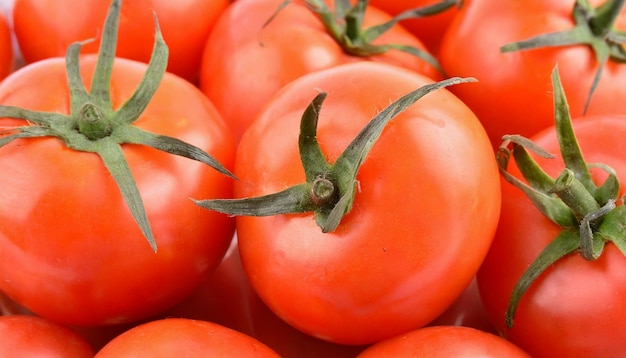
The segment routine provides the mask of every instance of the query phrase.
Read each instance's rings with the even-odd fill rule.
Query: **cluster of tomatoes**
[[[626,307],[626,223],[620,181],[626,174],[626,51],[623,47],[626,14],[622,0],[292,0],[100,0],[64,1],[12,0],[0,24],[0,355],[72,357],[188,356],[261,357],[607,357],[626,356]]]

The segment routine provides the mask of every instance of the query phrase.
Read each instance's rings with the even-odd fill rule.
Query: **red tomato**
[[[542,34],[572,29],[574,25],[572,12],[575,0],[531,0],[523,1],[501,0],[470,1],[463,5],[444,37],[439,54],[441,65],[449,76],[472,76],[478,79],[476,86],[460,86],[450,89],[472,109],[484,125],[495,147],[499,146],[504,134],[520,134],[528,137],[553,124],[552,87],[549,79],[552,69],[558,63],[564,88],[567,93],[573,117],[581,117],[598,67],[594,53],[588,45],[549,47],[504,53],[499,52],[501,46],[520,41]],[[600,81],[588,107],[587,114],[626,113],[623,101],[626,96],[626,66],[611,60],[605,66]],[[619,29],[626,30],[626,12],[622,11],[617,23]],[[597,6],[604,1],[595,0],[589,2]]]
[[[261,298],[278,316],[305,333],[334,342],[346,344],[367,344],[396,335],[426,324],[441,314],[470,283],[490,244],[499,213],[500,192],[498,175],[491,147],[480,123],[467,107],[446,90],[429,93],[388,124],[360,168],[357,178],[359,186],[351,209],[333,233],[322,233],[311,213],[237,218],[239,248],[244,267],[252,285]],[[401,96],[433,81],[425,76],[394,66],[370,62],[357,62],[310,74],[293,81],[276,94],[242,138],[236,157],[235,171],[240,180],[235,183],[235,197],[243,198],[275,193],[305,180],[298,149],[299,122],[303,111],[320,89],[329,93],[320,114],[317,136],[324,156],[332,163],[375,114]]]
[[[168,71],[190,80],[195,80],[198,74],[201,60],[202,48],[218,15],[228,6],[230,0],[196,0],[182,1],[160,0],[127,0],[123,2],[117,56],[147,62],[151,57],[154,34],[154,12],[158,17],[165,41],[170,48]],[[79,1],[67,0],[15,0],[13,14],[14,31],[24,60],[28,63],[51,57],[63,57],[68,46],[74,41],[96,40],[84,46],[82,53],[97,53],[102,27],[111,0],[83,0]]]
[[[419,38],[432,53],[437,53],[442,39],[449,25],[452,21],[458,11],[459,6],[454,6],[435,15],[405,20],[400,22],[402,26]],[[397,15],[407,10],[428,6],[441,2],[441,0],[369,0],[369,4],[387,12],[392,15]]]
[[[233,235],[234,219],[200,209],[188,197],[222,197],[231,195],[233,181],[202,163],[164,153],[142,145],[122,145],[124,154],[135,179],[151,223],[158,249],[156,253],[148,246],[117,186],[97,154],[68,149],[59,139],[47,137],[34,139],[18,139],[0,148],[0,167],[3,173],[14,173],[0,176],[0,268],[0,289],[12,298],[37,314],[58,322],[79,325],[113,324],[132,321],[156,314],[174,305],[195,290],[206,275],[218,265]],[[152,132],[178,138],[202,148],[228,167],[234,160],[234,143],[231,135],[218,113],[202,93],[187,81],[166,73],[152,100],[134,125]],[[68,113],[70,104],[64,59],[41,60],[18,70],[0,85],[0,103],[35,110]],[[111,78],[113,107],[117,108],[132,95],[146,69],[146,64],[117,58]],[[85,84],[89,88],[96,61],[95,56],[85,56],[81,62],[81,71]],[[20,120],[3,119],[0,123],[5,129],[25,123]]]
[[[608,243],[599,259],[588,262],[575,252],[559,260],[541,274],[523,295],[517,308],[512,330],[505,327],[505,313],[513,287],[536,257],[559,233],[561,229],[540,212],[521,191],[503,180],[502,185],[503,198],[501,220],[491,249],[478,275],[479,288],[486,308],[494,324],[505,336],[535,357],[615,357],[626,356],[626,345],[622,342],[626,332],[626,307],[622,304],[626,299],[626,259],[614,244]],[[626,119],[622,116],[591,116],[574,120],[574,128],[582,152],[587,163],[603,163],[613,167],[622,183],[626,178],[626,160],[623,154],[626,150],[626,144],[623,139],[626,134]],[[554,155],[556,159],[546,159],[533,156],[537,162],[549,175],[556,177],[564,168],[553,126],[530,138],[538,145]],[[510,162],[508,172],[521,179],[514,162]],[[603,171],[593,168],[594,180],[607,176]],[[618,196],[624,195],[625,191],[623,185]]]
[[[74,332],[67,328],[47,320],[38,317],[30,316],[0,316],[0,356],[4,357],[21,358],[41,357],[52,358],[90,358],[94,356],[94,352],[86,341],[84,340]]]
[[[200,77],[200,87],[216,106],[235,134],[239,138],[267,100],[278,90],[290,81],[304,74],[364,58],[346,54],[315,14],[300,2],[293,2],[284,8],[267,26],[263,27],[284,0],[237,0],[219,18],[205,46]],[[364,59],[392,63],[437,78],[441,76],[434,67],[412,55],[396,50],[391,50],[383,54]],[[396,43],[413,46],[424,50],[422,43],[400,26],[395,26],[376,40],[376,44]],[[371,6],[365,14],[364,27],[380,24],[390,19],[389,15]]]
[[[403,335],[380,342],[370,347],[361,353],[358,358],[394,357],[399,358],[405,357],[436,358],[464,357],[499,358],[528,358],[532,357],[510,342],[496,335],[472,328],[457,326],[433,326],[416,330]]]
[[[5,15],[1,10],[0,12],[0,81],[6,77],[12,72],[14,65],[14,55],[11,31],[9,24]]]
[[[96,354],[96,358],[141,357],[168,358],[177,356],[202,358],[207,357],[241,358],[254,357],[281,357],[269,348],[256,340],[241,333],[211,322],[177,318],[166,319],[153,321],[140,325],[125,332],[111,341]]]

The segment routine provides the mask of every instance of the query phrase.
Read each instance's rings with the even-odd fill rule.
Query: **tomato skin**
[[[522,192],[503,181],[502,186],[502,210],[500,222],[493,244],[477,276],[479,288],[485,306],[494,324],[502,334],[535,357],[593,357],[626,356],[626,348],[623,343],[623,338],[626,334],[626,310],[623,303],[626,298],[626,259],[613,244],[607,244],[602,255],[597,261],[587,262],[578,254],[564,257],[539,276],[522,297],[516,312],[512,329],[505,329],[504,318],[510,294],[516,282],[542,249],[558,235],[560,229],[536,209]],[[615,169],[620,180],[626,179],[626,162],[622,154],[626,149],[623,138],[626,133],[626,122],[624,116],[590,116],[584,119],[580,118],[573,121],[576,134],[585,159],[589,163],[604,163]],[[531,139],[557,157],[551,160],[536,158],[537,162],[552,176],[558,175],[563,168],[554,129],[550,128],[541,132]],[[510,172],[520,178],[514,163],[510,163]],[[622,186],[619,196],[625,195]],[[600,175],[601,171],[591,171],[596,175]]]
[[[67,328],[39,317],[15,315],[17,316],[0,316],[0,356],[4,357],[23,358],[35,357],[58,358],[72,357],[75,358],[90,358],[94,356],[94,352],[86,341],[84,340],[74,332]]]
[[[191,202],[190,197],[229,197],[232,193],[232,180],[204,164],[164,153],[145,146],[126,145],[122,147],[142,197],[158,248],[156,253],[151,249],[131,215],[113,179],[96,154],[70,150],[57,138],[18,139],[0,149],[0,167],[3,173],[13,173],[0,178],[0,249],[0,289],[13,299],[38,315],[67,324],[88,326],[129,322],[159,313],[180,301],[197,287],[205,276],[218,265],[228,246],[234,231],[234,220],[223,215],[202,210]],[[151,132],[175,137],[204,149],[227,167],[232,167],[235,149],[232,136],[216,110],[197,88],[177,76],[166,74],[151,102],[134,124]],[[0,103],[36,110],[66,113],[70,110],[64,59],[56,58],[41,61],[18,70],[0,85]],[[131,95],[145,72],[146,64],[117,58],[114,65],[111,83],[112,102],[115,109]],[[85,56],[81,62],[81,72],[88,89],[95,63],[95,56]],[[19,120],[1,119],[2,126],[23,125]]]
[[[268,99],[285,84],[304,74],[349,62],[363,60],[363,58],[346,54],[315,15],[300,2],[291,2],[267,26],[262,27],[284,1],[280,0],[237,0],[219,18],[205,46],[200,77],[200,87],[216,106],[233,129],[236,139],[240,137]],[[384,54],[370,57],[364,60],[385,62],[408,68],[435,78],[442,77],[435,68],[412,55],[392,50]],[[399,43],[425,49],[423,44],[402,27],[395,26],[379,38],[376,43]],[[371,6],[365,14],[364,27],[385,22],[391,16]]]
[[[458,7],[454,6],[438,14],[419,18],[404,20],[399,23],[423,42],[426,47],[433,53],[438,53],[439,47],[442,39],[448,27],[458,12]],[[439,0],[370,0],[369,4],[387,12],[392,15],[397,15],[407,10],[430,5],[440,2]],[[465,0],[464,4],[469,2]]]
[[[211,30],[216,18],[229,5],[229,0],[193,0],[173,2],[169,0],[125,0],[122,5],[117,55],[123,57],[147,63],[151,56],[154,39],[154,23],[153,10],[157,15],[164,39],[171,50],[167,70],[189,80],[195,80],[200,66],[202,46]],[[83,46],[82,53],[97,53],[102,27],[110,4],[108,0],[61,1],[57,0],[15,0],[13,14],[15,34],[24,59],[28,64],[49,57],[63,57],[69,45],[75,41],[96,40]],[[184,32],[180,29],[184,23]]]
[[[458,96],[473,110],[484,125],[495,148],[499,145],[504,134],[518,134],[529,136],[553,124],[552,85],[549,76],[557,63],[573,117],[582,117],[592,82],[598,68],[593,51],[585,45],[544,48],[500,54],[501,46],[546,33],[571,29],[574,25],[571,14],[575,0],[545,0],[513,1],[512,0],[468,1],[461,9],[444,36],[438,58],[445,72],[451,76],[474,76],[480,81],[476,86],[451,88],[452,92]],[[605,67],[600,81],[587,110],[586,115],[599,114],[626,113],[622,100],[626,95],[626,66],[610,60]],[[625,9],[617,22],[618,28],[626,29]],[[590,1],[595,6],[603,1]]]
[[[251,286],[245,274],[241,261],[235,237],[231,247],[220,265],[194,294],[173,309],[166,312],[166,317],[180,317],[213,322],[241,332],[258,340],[272,349],[284,358],[294,357],[301,358],[353,358],[366,347],[341,345],[318,339],[295,329],[276,316],[261,300]]]
[[[491,149],[483,129],[471,111],[447,91],[437,91],[427,95],[388,124],[357,175],[360,186],[351,212],[347,214],[335,232],[323,234],[310,213],[259,217],[237,217],[237,228],[241,258],[252,285],[263,301],[280,317],[298,329],[320,338],[343,344],[368,344],[426,324],[446,309],[471,281],[490,244],[499,212],[499,180]],[[277,192],[305,180],[297,148],[300,117],[304,109],[320,89],[329,93],[319,118],[318,139],[327,158],[331,163],[372,117],[393,100],[433,80],[399,67],[369,62],[359,62],[313,73],[292,82],[276,94],[242,138],[236,157],[235,172],[240,179],[235,185],[235,198],[250,197]],[[458,215],[462,207],[471,211],[466,215]]]
[[[4,12],[0,11],[0,81],[7,77],[13,70],[14,66],[14,55],[11,31],[7,18]]]
[[[510,342],[496,335],[472,328],[459,326],[433,326],[416,330],[378,343],[370,347],[356,357],[361,358],[394,357],[400,358],[405,357],[435,358],[464,357],[498,358],[502,357],[513,358],[528,358],[532,357]]]
[[[280,357],[266,346],[252,338],[241,333],[211,322],[178,318],[168,318],[170,319],[156,320],[140,325],[125,332],[111,341],[96,354],[96,358],[139,357],[173,357],[177,356],[192,357],[243,357]]]

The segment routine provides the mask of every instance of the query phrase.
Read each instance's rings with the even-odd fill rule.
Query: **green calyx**
[[[595,53],[596,60],[599,65],[593,80],[584,109],[586,113],[593,94],[600,80],[604,66],[610,60],[620,63],[626,62],[626,52],[623,46],[626,42],[626,32],[619,31],[614,28],[614,24],[619,15],[625,0],[609,0],[595,8],[586,0],[576,0],[572,14],[575,24],[573,28],[566,31],[544,34],[525,40],[501,46],[501,52],[508,52],[538,48],[579,45],[589,45]]]
[[[441,88],[462,83],[476,81],[472,78],[461,78],[455,77],[421,87],[397,100],[384,109],[363,128],[333,164],[327,161],[319,145],[317,138],[317,125],[320,111],[327,94],[323,91],[315,97],[304,112],[301,120],[298,146],[302,165],[305,173],[306,181],[279,192],[258,197],[234,199],[194,200],[196,204],[204,208],[232,215],[245,216],[267,216],[293,213],[314,212],[316,223],[324,233],[333,232],[338,226],[345,215],[351,210],[358,187],[357,174],[360,167],[387,124],[399,114],[426,94]]]
[[[154,48],[146,73],[132,96],[117,110],[113,109],[110,93],[110,81],[115,55],[121,0],[113,0],[108,13],[103,32],[101,45],[90,92],[85,89],[79,70],[79,53],[83,43],[74,43],[68,49],[66,57],[66,66],[70,98],[70,114],[39,112],[11,106],[0,106],[0,117],[23,119],[28,121],[29,125],[16,127],[0,132],[0,148],[18,138],[55,137],[63,141],[68,147],[77,151],[97,153],[115,181],[134,218],[151,247],[156,252],[157,248],[153,233],[147,217],[143,202],[123,152],[121,144],[134,144],[145,145],[169,153],[185,157],[205,163],[227,176],[234,177],[225,167],[201,149],[175,138],[151,133],[132,125],[139,117],[149,103],[157,89],[167,66],[168,48],[164,42],[155,15],[156,31]]]
[[[505,318],[507,326],[511,329],[517,307],[522,296],[534,281],[550,266],[565,256],[578,252],[585,259],[591,261],[596,260],[601,254],[607,242],[612,242],[626,257],[626,232],[622,229],[626,224],[626,209],[624,205],[617,206],[620,184],[614,169],[604,164],[586,164],[573,130],[569,109],[556,67],[551,75],[554,91],[555,127],[565,168],[557,178],[553,178],[543,171],[528,152],[532,152],[541,157],[553,159],[553,156],[526,138],[517,135],[505,136],[497,155],[501,174],[510,183],[524,192],[541,212],[553,222],[562,228],[560,234],[543,250],[518,281],[511,295]],[[603,170],[608,174],[606,180],[599,186],[594,183],[589,170],[592,166]],[[526,182],[516,178],[506,171],[511,155]]]
[[[462,0],[442,0],[436,3],[403,12],[397,15],[387,22],[363,29],[363,21],[368,5],[368,0],[357,0],[354,5],[350,5],[350,0],[334,0],[334,10],[329,7],[324,0],[304,0],[304,5],[315,14],[322,21],[329,33],[344,50],[348,54],[361,57],[368,57],[382,54],[392,50],[399,50],[415,56],[425,61],[442,73],[443,72],[436,58],[427,52],[415,47],[401,44],[392,44],[376,45],[371,43],[399,22],[407,19],[431,16],[444,11],[454,6],[461,6]],[[285,0],[274,15],[289,4],[293,0]]]

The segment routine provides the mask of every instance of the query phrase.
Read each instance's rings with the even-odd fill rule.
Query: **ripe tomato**
[[[416,330],[378,343],[370,347],[361,353],[357,358],[395,357],[399,358],[406,357],[435,358],[464,357],[499,358],[503,357],[512,358],[528,358],[532,357],[510,342],[496,335],[472,328],[457,326],[433,326]]]
[[[35,357],[58,358],[90,358],[94,356],[94,352],[86,341],[74,332],[67,328],[42,318],[31,316],[0,316],[0,356],[4,357],[25,358]]]
[[[220,214],[205,212],[187,199],[196,196],[222,197],[231,195],[233,181],[202,163],[164,153],[146,146],[126,144],[122,147],[144,202],[158,247],[157,254],[151,250],[129,211],[117,185],[96,154],[68,149],[58,138],[49,138],[18,139],[0,148],[0,167],[3,173],[13,173],[0,176],[0,263],[0,289],[33,312],[59,322],[78,325],[115,324],[147,317],[172,306],[191,293],[208,273],[217,266],[228,246],[234,230],[234,220]],[[210,153],[228,167],[234,158],[234,143],[230,133],[216,110],[198,89],[183,79],[166,73],[154,96],[135,125],[144,129],[190,142]],[[68,113],[70,104],[64,59],[55,58],[41,61],[19,69],[0,85],[0,103],[35,110]],[[132,95],[146,69],[146,64],[117,58],[111,78],[113,107],[117,108]],[[82,59],[80,69],[85,85],[89,88],[96,60],[92,54]],[[21,120],[1,119],[3,129],[24,124]]]
[[[237,216],[237,228],[241,258],[250,282],[263,301],[280,317],[305,333],[334,342],[346,344],[367,344],[396,335],[426,324],[444,311],[471,281],[490,244],[499,213],[499,181],[492,150],[483,128],[470,110],[449,92],[442,90],[428,94],[389,123],[363,163],[356,178],[358,185],[351,210],[332,233],[323,233],[312,214],[287,214],[265,217]],[[241,139],[234,170],[240,179],[235,185],[235,197],[244,198],[273,193],[303,182],[305,177],[298,150],[299,118],[318,90],[327,91],[328,97],[320,113],[317,135],[324,157],[332,163],[373,116],[396,99],[433,80],[400,67],[371,62],[357,62],[305,75],[290,83],[275,95]]]
[[[0,81],[9,75],[12,71],[14,67],[14,55],[11,31],[10,27],[4,12],[0,11]]]
[[[539,210],[522,190],[506,181],[502,182],[502,213],[496,236],[477,277],[480,293],[491,319],[502,334],[535,357],[626,357],[626,347],[621,339],[626,333],[626,309],[622,303],[626,298],[626,261],[623,245],[624,206],[622,200],[604,216],[593,220],[588,228],[593,235],[594,257],[586,258],[582,237],[586,215],[579,215],[578,211],[587,205],[566,206],[567,214],[561,220],[550,219]],[[600,164],[610,166],[615,172],[615,178],[622,183],[626,175],[626,159],[621,155],[626,149],[623,139],[626,134],[626,116],[597,115],[573,120],[573,131],[562,121],[530,138],[536,145],[555,156],[551,159],[532,154],[535,161],[549,176],[560,179],[541,189],[528,178],[526,182],[548,194],[560,191],[556,183],[563,183],[561,174],[566,166],[572,171],[576,169],[574,176],[581,182],[601,184],[610,177]],[[544,262],[545,266],[529,284],[528,289],[523,292],[512,317],[509,303],[522,276],[534,271],[538,262]],[[582,155],[587,163],[600,163],[595,166],[573,161],[575,150],[572,131],[575,135]],[[511,161],[507,173],[523,180],[516,162]],[[626,191],[620,184],[612,187],[613,199],[622,197]],[[554,248],[562,248],[565,252],[548,261],[547,252],[555,253]],[[604,206],[597,193],[591,199],[600,207]],[[607,186],[603,186],[602,197],[607,198]],[[605,244],[601,253],[595,251],[601,243]],[[556,224],[566,219],[570,219],[571,224]],[[556,199],[569,203],[559,195]],[[588,197],[593,190],[585,189]],[[515,158],[522,158],[514,152]]]
[[[229,5],[229,0],[195,0],[180,2],[174,2],[170,0],[125,0],[122,6],[122,18],[117,52],[118,56],[148,63],[150,58],[155,29],[145,24],[153,24],[153,10],[156,14],[166,42],[170,48],[170,57],[167,70],[189,80],[195,80],[198,74],[201,60],[202,47],[217,17]],[[83,53],[97,53],[103,23],[111,0],[83,0],[79,1],[39,0],[14,0],[13,21],[15,33],[24,60],[28,63],[51,57],[62,57],[70,44],[77,41],[96,40],[83,46]]]
[[[184,357],[222,357],[226,358],[249,357],[281,357],[268,347],[250,337],[238,332],[211,322],[178,318],[168,318],[170,319],[157,320],[146,323],[133,328],[116,337],[99,351],[95,357],[100,358],[135,357],[161,357],[166,358],[179,356]]]
[[[284,0],[237,0],[219,18],[205,46],[200,77],[200,87],[216,106],[235,134],[239,138],[267,100],[284,85],[303,74],[363,59],[363,57],[347,54],[324,26],[317,16],[300,1],[291,3],[280,11],[270,23],[264,26]],[[433,66],[415,56],[396,50],[391,50],[385,53],[364,58],[368,60],[392,63],[437,78],[441,76]],[[376,40],[375,44],[387,44],[392,43],[412,46],[425,50],[423,44],[402,27],[396,25]],[[385,22],[390,19],[389,15],[373,7],[368,7],[363,25],[367,27]]]
[[[507,329],[505,325],[505,314],[512,290],[518,280],[543,249],[559,234],[561,228],[546,217],[535,207],[522,191],[503,180],[502,187],[502,207],[501,220],[492,246],[478,275],[479,288],[486,308],[494,324],[507,337],[535,357],[593,357],[626,356],[626,350],[622,340],[626,333],[626,309],[622,303],[626,300],[626,258],[612,243],[607,244],[601,256],[595,261],[587,261],[577,254],[567,256],[559,260],[541,274],[523,295],[519,303],[512,329]],[[585,160],[590,163],[603,163],[612,167],[622,182],[626,177],[626,160],[622,154],[626,149],[623,138],[626,133],[626,119],[622,116],[590,116],[574,120],[574,129]],[[555,160],[533,156],[539,165],[551,176],[556,177],[564,167],[554,129],[551,127],[530,138],[538,145],[554,155]],[[607,175],[596,167],[592,172],[597,183]],[[513,162],[509,170],[515,177],[521,177]],[[626,192],[622,186],[619,196]]]
[[[426,47],[433,53],[437,53],[442,39],[449,25],[452,21],[458,11],[459,6],[452,6],[452,7],[435,15],[427,16],[419,18],[409,19],[401,21],[401,25],[412,33],[423,42]],[[389,13],[394,16],[408,10],[431,5],[441,2],[441,0],[370,0],[369,4]]]
[[[499,146],[504,134],[520,134],[528,137],[553,124],[552,90],[549,78],[553,67],[558,63],[564,88],[568,95],[572,116],[576,118],[582,116],[598,66],[594,52],[589,45],[576,45],[548,47],[501,53],[499,47],[547,33],[570,30],[575,26],[572,14],[575,0],[530,0],[526,1],[498,0],[470,1],[463,5],[443,38],[439,55],[440,62],[447,74],[453,76],[474,76],[480,81],[474,86],[452,88],[451,91],[461,98],[475,113],[484,125],[495,147]],[[622,98],[626,98],[626,67],[618,61],[609,60],[605,66],[599,83],[592,97],[586,114],[626,113]],[[616,23],[618,29],[626,30],[626,12],[622,11]],[[598,5],[604,1],[591,0],[592,5]]]

